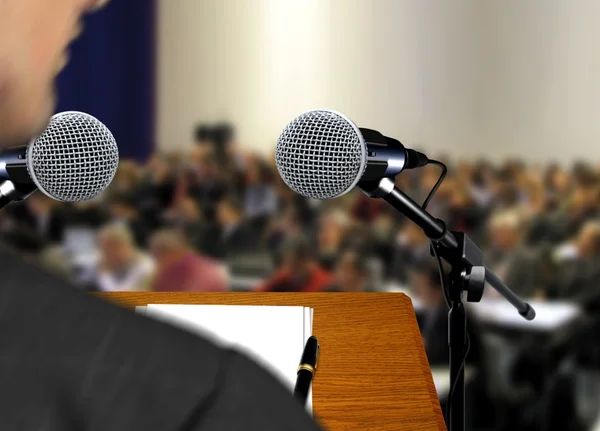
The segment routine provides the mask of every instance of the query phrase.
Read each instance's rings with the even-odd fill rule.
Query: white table
[[[418,312],[423,309],[423,304],[419,299],[415,298],[409,288],[403,285],[395,283],[390,283],[384,286],[383,291],[389,293],[402,293],[411,298],[413,305],[414,311]]]
[[[475,314],[480,322],[484,324],[493,325],[509,329],[513,329],[540,332],[551,332],[571,323],[576,319],[582,315],[583,311],[578,305],[572,303],[559,301],[538,301],[534,300],[526,301],[536,310],[536,316],[534,320],[530,321],[525,320],[516,310],[512,305],[503,298],[497,299],[483,299],[480,303],[471,304],[470,310]]]
[[[431,370],[438,397],[440,401],[445,400],[449,394],[450,388],[449,367],[433,367]],[[466,367],[465,372],[465,383],[469,382],[476,376],[476,371],[471,367]]]
[[[262,283],[266,280],[260,277],[240,276],[232,275],[230,281],[231,287],[236,290],[245,291],[252,291]]]
[[[534,320],[530,321],[525,320],[505,298],[484,298],[478,303],[466,303],[469,308],[467,312],[472,312],[482,324],[493,325],[508,329],[526,330],[534,332],[551,332],[571,323],[583,314],[581,307],[573,303],[561,301],[551,301],[525,300],[536,310],[536,316]],[[414,308],[417,312],[423,308],[422,302],[411,296],[411,290],[406,286],[390,282],[384,289],[385,292],[392,292],[403,293],[412,299]]]

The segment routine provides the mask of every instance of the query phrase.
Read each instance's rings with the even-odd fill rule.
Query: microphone
[[[10,148],[0,151],[0,209],[11,202],[25,199],[37,189],[52,199],[65,202],[77,202],[92,199],[106,189],[114,177],[119,163],[118,147],[112,134],[104,124],[91,115],[79,112],[70,111],[56,114],[51,119],[44,133],[31,141],[28,145]]]
[[[278,139],[275,155],[277,168],[284,182],[298,194],[314,199],[329,199],[341,196],[357,186],[370,197],[383,199],[420,227],[428,237],[440,247],[439,254],[454,266],[466,266],[469,271],[474,267],[482,267],[471,280],[473,284],[468,298],[473,302],[480,301],[483,291],[483,279],[508,300],[526,320],[532,320],[535,316],[534,308],[523,301],[498,278],[494,273],[484,266],[482,252],[465,234],[448,231],[444,222],[432,216],[417,203],[397,188],[391,178],[403,170],[424,166],[430,161],[424,154],[406,148],[398,141],[373,130],[359,128],[344,115],[331,110],[318,110],[307,112],[297,117],[286,126]]]
[[[400,141],[386,136],[375,130],[357,127],[353,122],[342,114],[329,110],[316,110],[306,112],[290,122],[281,134],[277,142],[275,157],[277,169],[286,185],[299,194],[311,199],[330,199],[344,195],[361,182],[369,182],[396,175],[405,169],[419,168],[430,163],[425,155],[414,150],[405,148]]]
[[[448,315],[448,340],[451,389],[448,398],[449,414],[446,420],[451,431],[465,430],[465,392],[464,373],[468,344],[466,312],[463,302],[463,292],[467,293],[467,302],[480,302],[486,281],[512,304],[526,320],[535,319],[535,310],[510,289],[485,265],[482,251],[465,233],[448,231],[444,222],[432,216],[425,209],[396,187],[392,178],[403,170],[423,166],[430,163],[426,156],[413,150],[407,149],[398,141],[373,130],[359,128],[346,117],[333,111],[320,110],[308,112],[299,116],[287,125],[278,140],[275,155],[277,168],[284,182],[294,191],[308,198],[319,199],[329,199],[341,196],[357,186],[370,197],[383,199],[421,228],[431,241],[431,252],[436,257],[442,278],[443,271],[441,259],[446,260],[452,268],[448,275],[450,283],[441,282],[445,298],[450,308]]]

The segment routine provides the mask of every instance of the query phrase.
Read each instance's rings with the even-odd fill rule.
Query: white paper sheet
[[[188,330],[197,332],[223,346],[234,347],[252,358],[269,370],[292,392],[295,384],[298,367],[306,341],[312,334],[313,309],[299,306],[248,306],[226,305],[196,305],[150,304],[145,307],[136,307],[136,312],[143,314],[147,317],[165,321]],[[312,388],[307,399],[307,410],[312,413]]]

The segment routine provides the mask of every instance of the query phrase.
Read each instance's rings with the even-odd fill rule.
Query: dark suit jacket
[[[247,431],[319,431],[318,427],[292,395],[269,374],[244,356],[234,351],[217,347],[205,339],[137,315],[133,312],[109,304],[82,292],[0,247],[0,267],[2,271],[2,286],[0,293],[0,416],[3,430],[84,431]]]

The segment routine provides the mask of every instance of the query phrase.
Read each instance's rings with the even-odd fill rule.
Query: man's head
[[[136,250],[132,233],[125,225],[117,224],[112,224],[105,227],[99,232],[98,241],[100,247],[103,263],[106,270],[117,270],[127,265],[135,254]]]
[[[107,0],[1,0],[0,5],[0,146],[21,144],[44,130],[55,107],[54,80],[67,62],[66,48],[80,34],[83,15],[105,4]]]
[[[346,250],[340,257],[336,265],[334,275],[335,281],[335,285],[343,291],[352,292],[362,291],[365,289],[368,277],[368,268],[364,258],[355,250]]]

